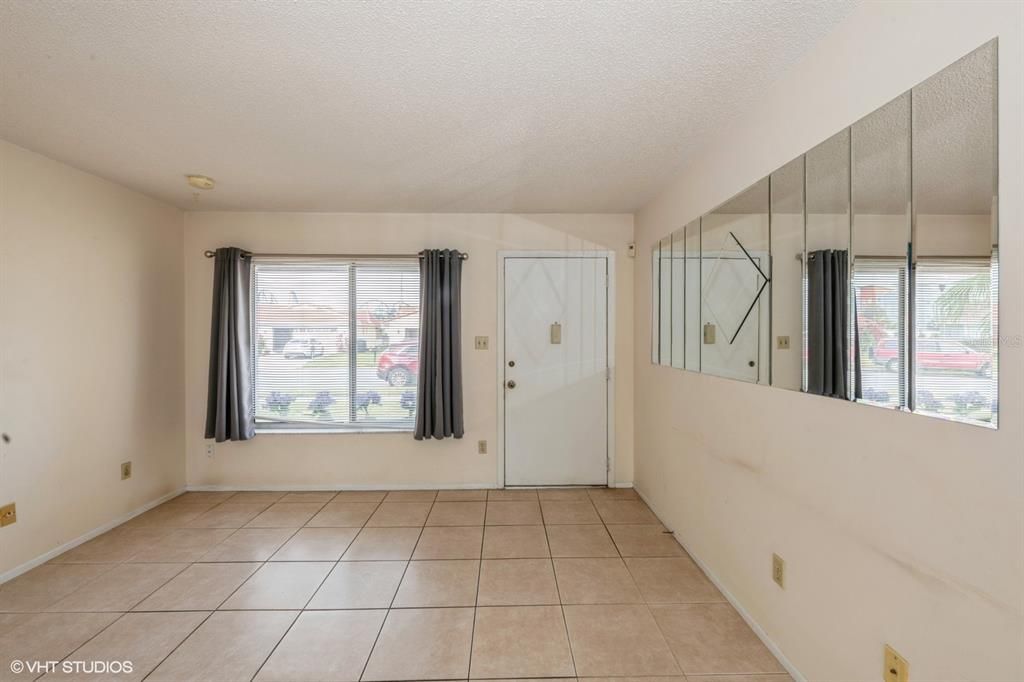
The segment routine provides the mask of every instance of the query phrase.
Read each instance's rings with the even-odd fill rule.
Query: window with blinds
[[[915,268],[915,337],[914,361],[915,411],[970,421],[995,424],[998,412],[996,381],[995,307],[997,298],[998,271],[995,258],[921,258]]]
[[[253,258],[254,310],[253,320],[254,384],[257,429],[412,430],[414,423],[419,342],[419,268],[416,260],[274,259]]]
[[[856,319],[856,343],[854,347],[859,356],[862,401],[886,407],[901,408],[907,405],[905,393],[907,365],[906,356],[906,307],[907,293],[906,260],[902,258],[871,258],[857,257],[854,262],[853,273]]]

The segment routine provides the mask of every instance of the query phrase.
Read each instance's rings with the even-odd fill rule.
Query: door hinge
[[[611,372],[610,367],[606,367],[606,381],[610,381],[611,377]]]

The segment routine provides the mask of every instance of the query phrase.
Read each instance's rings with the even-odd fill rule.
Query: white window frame
[[[898,284],[898,297],[896,342],[898,347],[897,380],[898,393],[895,406],[863,398],[856,398],[857,402],[887,409],[909,412],[910,373],[913,365],[908,340],[910,327],[908,318],[910,314],[911,306],[909,287],[909,270],[906,257],[894,256],[856,256],[851,267],[851,300],[856,301],[857,291],[856,278],[859,270],[888,272],[896,275]],[[855,333],[858,323],[859,308],[854,304],[851,308],[851,333]],[[859,352],[859,348],[851,343],[852,352]],[[851,361],[851,375],[855,371]],[[863,373],[863,358],[860,366]]]

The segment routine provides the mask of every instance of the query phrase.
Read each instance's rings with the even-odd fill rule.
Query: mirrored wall
[[[652,255],[652,361],[656,364],[844,400],[995,427],[998,419],[997,43],[993,40],[668,236],[655,245]]]

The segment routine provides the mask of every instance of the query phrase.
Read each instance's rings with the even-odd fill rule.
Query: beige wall
[[[1024,235],[1022,205],[1022,5],[1018,3],[871,3],[863,4],[730,129],[722,133],[673,183],[636,215],[637,253],[647,254],[657,240],[995,36],[1000,38],[1000,186],[1001,202],[1000,429],[996,431],[655,366],[650,363],[650,323],[638,316],[635,384],[636,484],[665,522],[808,680],[860,682],[879,679],[883,642],[890,642],[910,660],[912,680],[1024,680],[1024,396],[1024,309]],[[638,259],[635,310],[651,311],[650,261]],[[787,560],[787,587],[781,591],[769,578],[772,551]]]
[[[12,442],[0,445],[0,503],[17,502],[18,522],[0,530],[0,576],[81,535],[113,521],[184,485],[182,237],[182,212],[114,184],[0,140],[0,429],[9,434]],[[133,461],[133,478],[120,480],[120,462]]]
[[[497,250],[615,250],[617,290],[616,314],[615,482],[632,483],[633,260],[627,257],[626,248],[633,238],[633,219],[631,215],[355,214],[190,212],[185,216],[186,360],[186,428],[188,484],[196,486],[355,487],[389,486],[432,487],[451,485],[494,486],[497,474]],[[412,253],[427,247],[453,247],[470,253],[463,279],[463,332],[466,435],[461,441],[417,442],[408,434],[261,434],[250,442],[217,444],[212,459],[207,456],[203,432],[207,377],[212,263],[202,251],[229,244],[258,252],[311,253]],[[475,335],[491,337],[490,351],[472,350]],[[489,455],[477,455],[477,440],[489,441]]]

